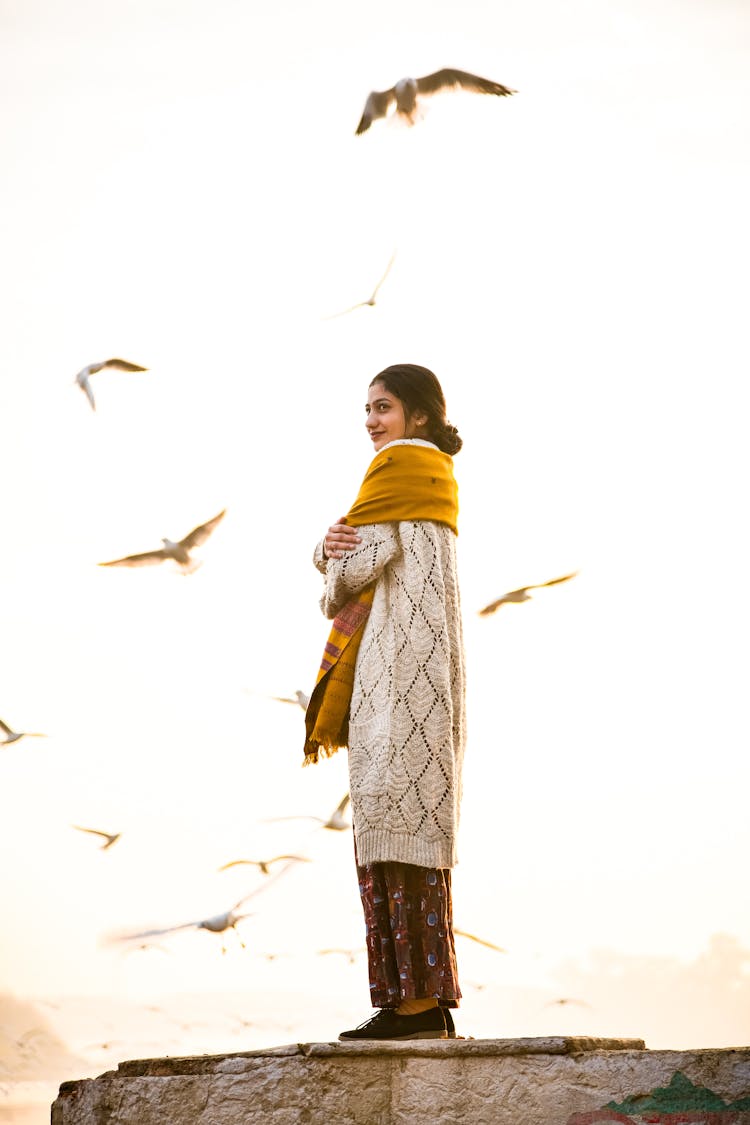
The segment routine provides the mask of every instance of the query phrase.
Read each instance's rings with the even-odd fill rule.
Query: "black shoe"
[[[424,1012],[413,1015],[399,1015],[392,1009],[381,1009],[373,1016],[352,1030],[339,1034],[339,1041],[364,1040],[403,1040],[426,1039],[444,1039],[448,1038],[443,1010],[438,1007],[434,1007]]]
[[[451,1012],[449,1008],[442,1009],[448,1036],[449,1039],[456,1039],[457,1037],[454,1023]]]

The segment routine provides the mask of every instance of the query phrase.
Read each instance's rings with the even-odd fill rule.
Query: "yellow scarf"
[[[390,446],[378,453],[369,467],[356,499],[343,521],[352,526],[403,520],[427,520],[446,524],[457,534],[458,501],[451,456],[432,446],[409,444]],[[316,682],[306,713],[305,765],[317,762],[320,755],[328,756],[347,744],[350,707],[358,649],[374,596],[375,583],[371,583],[350,599],[335,618],[323,655]]]

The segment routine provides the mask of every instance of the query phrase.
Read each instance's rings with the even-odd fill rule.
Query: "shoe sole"
[[[381,1036],[353,1037],[340,1035],[337,1039],[342,1042],[385,1042],[436,1039],[444,1040],[451,1037],[447,1032],[436,1030],[417,1032],[406,1035],[385,1037]]]

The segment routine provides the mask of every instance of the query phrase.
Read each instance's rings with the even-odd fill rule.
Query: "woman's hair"
[[[453,455],[461,449],[463,443],[455,426],[451,425],[446,418],[446,403],[440,383],[432,371],[422,366],[411,364],[396,364],[381,371],[371,382],[370,387],[380,382],[388,392],[401,401],[407,422],[414,413],[423,412],[427,417],[426,436],[444,452]]]

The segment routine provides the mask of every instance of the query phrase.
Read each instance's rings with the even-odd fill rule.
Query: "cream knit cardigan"
[[[321,610],[331,620],[355,593],[375,580],[374,598],[357,657],[349,723],[349,775],[357,863],[396,861],[432,868],[451,868],[457,861],[456,847],[465,735],[465,658],[456,565],[455,535],[445,524],[418,520],[374,524],[357,527],[362,542],[341,559],[325,559],[322,540],[315,549],[314,563],[326,578]]]

